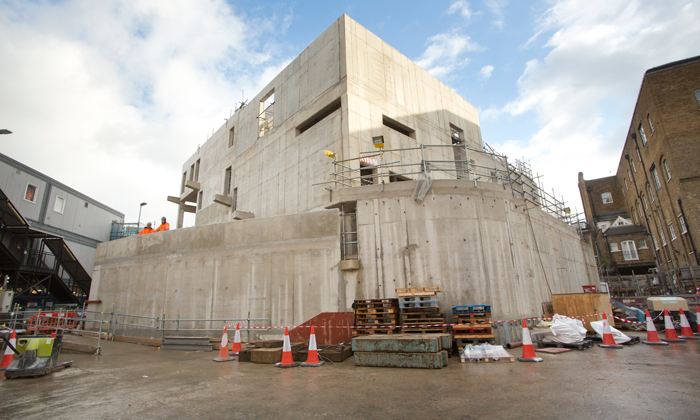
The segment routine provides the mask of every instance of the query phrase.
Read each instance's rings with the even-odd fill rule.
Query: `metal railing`
[[[137,236],[140,231],[146,225],[141,223],[128,223],[112,222],[112,226],[110,234],[110,241],[133,236]]]
[[[322,185],[331,185],[331,192],[340,188],[361,186],[371,184],[380,184],[383,192],[386,178],[396,177],[415,178],[420,174],[424,174],[432,179],[462,179],[474,182],[487,182],[502,185],[504,189],[509,188],[513,195],[533,204],[550,215],[581,230],[581,221],[573,217],[563,198],[558,199],[553,190],[551,194],[543,189],[539,174],[533,176],[529,163],[517,159],[512,165],[506,156],[497,152],[487,144],[481,150],[468,146],[465,142],[454,144],[420,144],[414,147],[391,149],[383,149],[361,152],[359,157],[344,159],[333,158],[332,180],[311,184],[315,186]]]

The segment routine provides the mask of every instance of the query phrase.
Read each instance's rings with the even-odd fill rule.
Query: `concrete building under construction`
[[[396,287],[442,286],[441,306],[491,304],[494,318],[541,315],[543,302],[549,302],[553,293],[581,292],[581,285],[599,284],[593,250],[567,222],[563,204],[544,194],[524,165],[495,152],[482,141],[476,108],[389,45],[344,14],[282,71],[259,95],[237,110],[183,165],[180,194],[167,199],[179,207],[178,229],[186,212],[196,213],[195,227],[113,241],[98,246],[91,296],[105,308],[113,306],[123,313],[188,318],[245,318],[247,313],[276,325],[297,325],[320,313],[349,311],[354,299],[395,297]]]

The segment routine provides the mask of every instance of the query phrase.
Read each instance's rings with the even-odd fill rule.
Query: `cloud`
[[[482,80],[488,80],[491,76],[494,69],[494,65],[487,65],[483,67],[482,67],[480,71],[479,72],[479,78]]]
[[[494,20],[491,23],[499,29],[497,30],[502,30],[505,25],[504,16],[504,10],[508,4],[508,0],[486,0],[485,4],[487,8],[494,16]]]
[[[292,13],[265,21],[239,15],[225,0],[206,0],[195,2],[148,1],[142,2],[108,0],[97,2],[75,0],[71,1],[5,1],[0,19],[0,50],[4,51],[0,65],[0,124],[15,132],[1,141],[4,153],[125,213],[128,220],[135,220],[139,202],[148,201],[143,215],[149,220],[165,215],[173,221],[176,217],[176,205],[166,203],[166,195],[178,195],[180,166],[211,133],[210,127],[219,127],[240,98],[240,92],[256,93],[289,61],[275,41],[264,35],[279,27],[286,28],[292,23]]]
[[[452,32],[454,33],[443,33],[435,35],[429,38],[429,45],[416,61],[418,65],[436,77],[443,77],[468,64],[469,59],[463,55],[468,52],[482,51],[484,48],[475,42],[468,36]]]
[[[476,12],[472,11],[468,2],[463,0],[458,0],[450,5],[447,12],[449,14],[460,13],[464,18],[470,19]]]
[[[700,18],[700,2],[676,1],[665,2],[568,0],[558,2],[541,17],[531,42],[545,34],[550,34],[543,46],[549,50],[545,58],[528,61],[518,81],[518,96],[499,110],[489,110],[481,115],[489,118],[524,117],[532,113],[540,127],[528,140],[506,142],[500,151],[513,156],[530,156],[536,166],[547,174],[549,185],[581,208],[576,184],[577,172],[583,171],[587,179],[605,176],[615,172],[638,92],[645,70],[669,62],[700,54],[700,28],[696,23]]]

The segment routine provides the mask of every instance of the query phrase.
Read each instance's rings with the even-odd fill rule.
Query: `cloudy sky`
[[[576,173],[583,171],[587,179],[614,174],[645,69],[700,54],[700,1],[571,0],[519,1],[329,1],[121,0],[0,0],[0,128],[12,129],[13,135],[0,136],[0,151],[124,213],[128,221],[136,221],[140,202],[147,202],[142,219],[154,221],[164,215],[175,222],[176,206],[166,202],[166,195],[178,195],[182,163],[220,126],[242,97],[251,98],[344,12],[434,75],[479,109],[483,139],[503,153],[530,161],[548,189],[552,188],[580,211]]]

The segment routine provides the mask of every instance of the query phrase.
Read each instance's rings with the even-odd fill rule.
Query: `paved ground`
[[[163,351],[147,346],[110,342],[103,347],[103,355],[62,354],[60,361],[75,360],[74,367],[39,379],[0,380],[0,419],[45,419],[47,414],[60,419],[143,419],[198,418],[216,419],[321,418],[346,419],[430,418],[471,419],[483,418],[590,419],[700,419],[700,342],[673,344],[665,348],[640,344],[620,350],[592,349],[555,355],[543,354],[544,363],[501,363],[461,364],[457,358],[451,358],[448,367],[438,370],[400,369],[355,367],[352,357],[341,364],[316,368],[277,369],[272,366],[237,362],[213,363],[216,353]],[[519,348],[511,354],[520,355]]]

